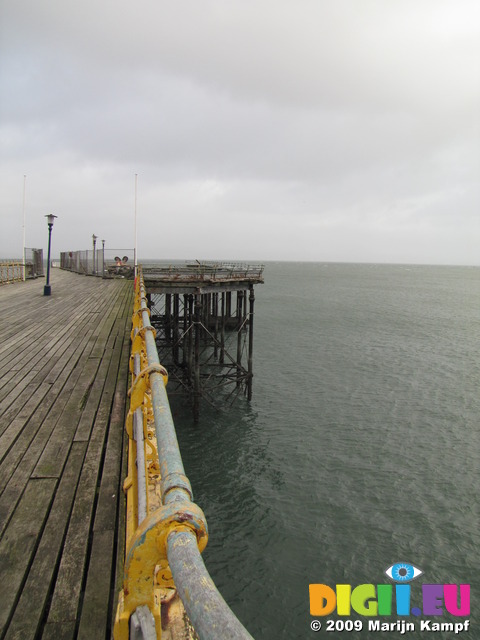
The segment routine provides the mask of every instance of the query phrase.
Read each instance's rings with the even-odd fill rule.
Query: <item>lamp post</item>
[[[106,240],[102,239],[102,278],[105,278],[105,241]]]
[[[97,237],[94,233],[92,236],[93,246],[93,270],[92,272],[95,276],[96,271],[95,264],[95,259],[96,243]]]
[[[135,196],[134,219],[134,276],[136,280],[137,274],[137,262],[138,258],[137,253],[137,182],[138,174],[135,174]]]
[[[25,214],[26,208],[25,210],[26,196],[26,175],[24,175],[24,179],[23,200],[23,281],[27,280],[26,279],[26,263],[25,230]]]
[[[51,242],[51,236],[54,220],[57,216],[53,214],[48,214],[44,217],[47,217],[48,229],[48,246],[47,269],[46,284],[44,287],[44,296],[51,296],[51,287],[49,282],[50,274],[50,264]]]

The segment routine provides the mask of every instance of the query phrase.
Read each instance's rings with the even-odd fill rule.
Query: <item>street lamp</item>
[[[95,259],[96,243],[97,237],[94,233],[92,236],[93,246],[93,272],[94,276],[96,272],[95,263]]]
[[[51,242],[51,236],[54,220],[57,216],[53,214],[48,214],[44,216],[47,217],[48,229],[49,234],[48,237],[48,248],[47,271],[46,284],[44,287],[44,296],[51,296],[51,287],[49,283],[50,273],[50,264]]]
[[[105,241],[106,240],[102,239],[102,278],[105,278]]]

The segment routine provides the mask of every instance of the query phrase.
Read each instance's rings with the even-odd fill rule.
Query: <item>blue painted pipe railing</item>
[[[176,587],[192,625],[201,640],[253,640],[252,637],[235,616],[217,589],[206,568],[197,545],[197,538],[193,531],[180,529],[171,531],[167,539],[167,554],[169,564]],[[150,376],[150,384],[157,442],[157,448],[162,481],[162,503],[174,507],[176,503],[192,503],[192,489],[185,474],[164,382],[161,372],[151,371]],[[140,271],[141,309],[145,338],[148,366],[160,365],[153,331],[149,330],[151,326],[144,282]]]

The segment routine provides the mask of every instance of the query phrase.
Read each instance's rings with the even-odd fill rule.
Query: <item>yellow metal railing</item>
[[[184,471],[165,387],[168,379],[167,372],[159,363],[155,340],[155,331],[151,324],[142,272],[140,267],[136,278],[132,336],[130,407],[126,421],[126,430],[129,436],[127,477],[124,483],[126,498],[126,545],[122,589],[119,595],[113,640],[127,640],[131,638],[198,638],[202,640],[252,640],[250,636],[229,608],[216,588],[206,569],[200,554],[208,543],[207,524],[202,510],[193,502],[192,489]]]
[[[18,261],[4,261],[0,263],[0,284],[4,284],[23,281],[23,263]]]
[[[149,365],[145,333],[150,332],[155,339],[155,330],[148,323],[145,327],[142,313],[150,314],[142,303],[141,276],[136,280],[131,339],[132,343],[130,366],[132,385],[129,392],[130,406],[126,421],[126,429],[128,436],[128,472],[123,486],[126,497],[126,543],[123,588],[119,596],[114,632],[114,640],[127,640],[133,634],[134,616],[143,608],[144,623],[157,638],[161,638],[161,603],[169,603],[169,617],[171,624],[183,623],[183,608],[176,592],[167,558],[165,539],[173,523],[165,515],[162,504],[161,474],[158,455],[151,387],[151,378],[156,375],[161,378],[161,387],[165,386],[168,379],[166,370],[158,364]]]

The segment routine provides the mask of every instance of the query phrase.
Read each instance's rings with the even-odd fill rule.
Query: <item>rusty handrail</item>
[[[171,613],[178,595],[198,638],[202,640],[252,640],[252,636],[248,633],[225,602],[205,568],[201,554],[207,543],[208,535],[205,516],[193,500],[191,485],[185,474],[165,387],[168,379],[168,374],[159,361],[142,272],[139,267],[135,288],[135,300],[133,317],[131,370],[133,383],[130,392],[130,409],[127,416],[126,429],[129,436],[128,475],[124,485],[127,495],[127,528],[123,588],[120,593],[114,630],[114,640],[125,640],[155,636],[159,639],[162,633],[163,607]],[[146,490],[146,508],[139,508],[138,494]],[[161,499],[157,502],[151,497],[159,494]],[[145,448],[138,456],[137,446]]]

